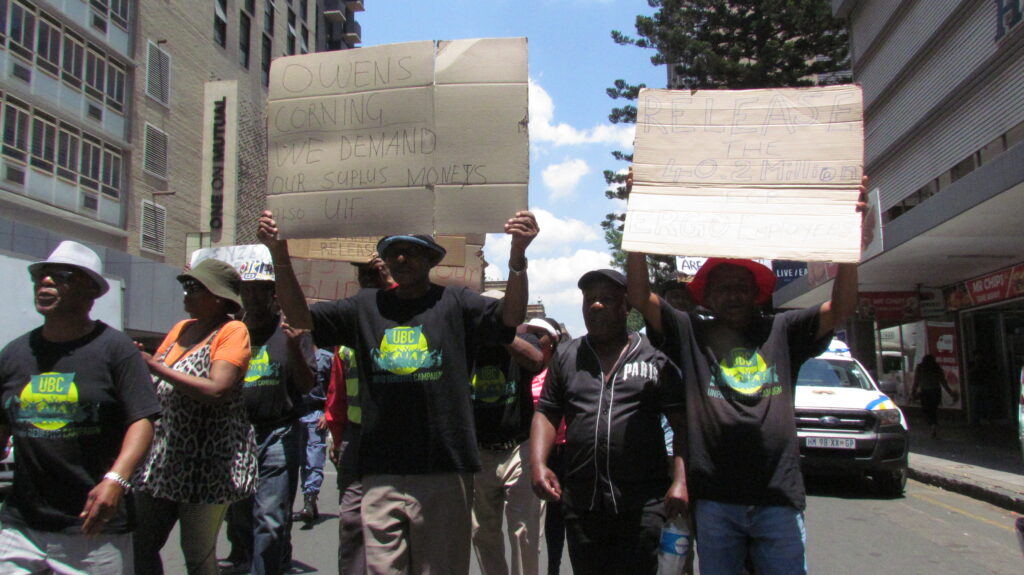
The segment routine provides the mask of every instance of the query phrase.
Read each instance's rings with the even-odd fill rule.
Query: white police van
[[[907,420],[891,398],[881,392],[877,384],[860,362],[853,358],[847,345],[839,340],[833,340],[825,353],[808,361],[802,366],[796,383],[795,404],[797,433],[799,438],[802,468],[808,474],[865,474],[871,476],[879,493],[887,497],[900,497],[906,484],[909,449]]]

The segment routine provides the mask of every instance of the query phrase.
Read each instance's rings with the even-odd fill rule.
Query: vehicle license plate
[[[849,438],[812,437],[808,437],[806,441],[807,447],[840,449],[856,449],[856,444],[855,439]]]

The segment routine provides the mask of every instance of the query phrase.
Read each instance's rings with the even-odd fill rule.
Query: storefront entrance
[[[967,405],[969,422],[981,424],[990,423],[1001,424],[1016,423],[1020,389],[1020,375],[1024,360],[1024,299],[1018,299],[982,309],[966,311],[961,314],[964,376],[967,383]]]

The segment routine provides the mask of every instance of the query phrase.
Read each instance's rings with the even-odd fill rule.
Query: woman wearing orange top
[[[143,353],[150,368],[163,409],[147,459],[136,474],[136,515],[142,519],[134,537],[136,573],[149,575],[164,573],[159,553],[175,523],[180,520],[181,545],[189,574],[217,575],[216,552],[217,535],[228,505],[255,493],[256,463],[254,437],[244,407],[240,389],[250,356],[249,334],[244,324],[231,318],[241,307],[239,274],[230,264],[216,260],[205,260],[177,278],[184,288],[184,309],[192,317],[175,325],[153,356]]]

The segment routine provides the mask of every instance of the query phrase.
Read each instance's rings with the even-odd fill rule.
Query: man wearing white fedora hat
[[[33,572],[90,573],[133,573],[131,532],[133,519],[125,493],[131,487],[128,480],[149,448],[153,433],[152,421],[161,411],[145,362],[128,336],[89,316],[94,302],[110,288],[101,274],[101,261],[95,252],[80,244],[65,240],[43,261],[30,264],[35,308],[43,316],[44,324],[11,342],[0,353],[0,445],[5,445],[11,436],[16,453],[14,488],[0,513],[0,572]]]

